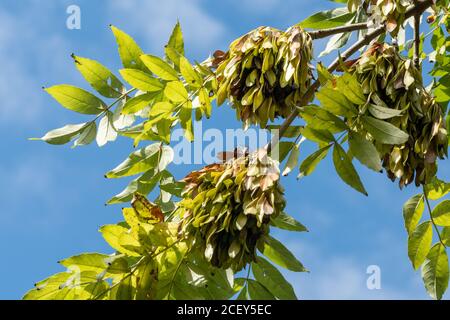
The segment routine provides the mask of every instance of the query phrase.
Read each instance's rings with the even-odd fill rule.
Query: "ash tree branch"
[[[333,28],[317,30],[308,32],[312,39],[314,40],[323,38],[337,34],[367,29],[369,24],[365,23],[357,23],[355,24],[346,25],[342,26]]]
[[[420,67],[420,41],[421,43],[420,34],[420,20],[421,16],[422,15],[418,14],[414,16],[414,64],[417,69],[421,68]]]
[[[328,71],[333,72],[335,71],[341,62],[344,62],[360,49],[367,45],[375,39],[386,32],[385,26],[381,26],[368,33],[361,39],[354,44],[349,48],[328,67]],[[274,136],[271,142],[266,147],[267,151],[269,152],[277,145],[292,123],[297,117],[300,111],[296,109],[287,117],[280,127],[278,134]],[[405,12],[405,19],[420,15],[428,8],[434,4],[434,0],[418,0],[416,5]],[[316,80],[304,94],[299,103],[299,107],[305,106],[313,97],[316,91],[320,86],[320,81]]]

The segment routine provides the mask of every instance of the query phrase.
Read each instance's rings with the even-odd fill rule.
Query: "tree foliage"
[[[364,195],[368,194],[354,164],[355,159],[371,170],[387,172],[388,177],[402,188],[413,182],[423,190],[405,203],[403,213],[408,239],[408,255],[414,269],[421,268],[425,288],[433,299],[441,299],[447,288],[449,279],[447,248],[450,243],[450,201],[445,199],[450,190],[450,184],[438,178],[438,160],[448,156],[450,117],[447,108],[450,97],[450,70],[448,58],[449,0],[418,0],[333,0],[340,6],[312,15],[284,32],[270,27],[260,27],[235,40],[227,51],[217,50],[213,56],[200,63],[187,60],[180,23],[175,25],[162,57],[146,54],[128,34],[111,25],[123,67],[119,70],[120,78],[99,62],[73,54],[75,66],[96,93],[66,84],[53,86],[44,90],[65,108],[92,118],[84,123],[67,125],[49,132],[39,139],[56,146],[73,142],[74,147],[96,143],[101,147],[121,136],[131,138],[138,149],[105,175],[109,179],[135,176],[125,189],[110,199],[107,204],[131,203],[131,207],[123,209],[124,222],[100,227],[100,233],[112,249],[110,254],[86,253],[59,261],[67,270],[39,282],[25,295],[27,299],[297,299],[292,286],[283,276],[279,267],[295,272],[306,272],[306,268],[281,242],[270,235],[273,227],[292,232],[306,232],[307,228],[286,213],[281,177],[298,169],[298,178],[311,175],[323,159],[330,155],[338,176],[348,185]],[[192,172],[179,182],[168,170],[175,156],[170,144],[174,128],[182,127],[186,141],[194,141],[193,123],[211,118],[214,103],[220,104],[230,102],[243,126],[258,125],[264,129],[278,129],[278,134],[266,148],[250,152],[235,152],[223,161]],[[337,50],[343,50],[327,69],[319,62],[313,66],[312,40],[331,37],[320,57]],[[300,147],[307,140],[317,145],[317,150],[300,161]],[[430,71],[432,84],[423,83],[423,63],[427,58],[433,65]],[[151,202],[146,197],[155,189],[160,195]],[[276,117],[284,119],[283,125],[272,124]],[[427,26],[419,20],[428,12]],[[413,39],[405,37],[412,24]],[[359,56],[353,61],[348,59],[359,51]],[[273,159],[275,150],[279,151],[279,159]],[[293,125],[294,119],[302,123]]]

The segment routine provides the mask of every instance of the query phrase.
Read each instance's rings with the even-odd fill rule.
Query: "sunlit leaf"
[[[424,209],[424,199],[422,194],[418,194],[409,199],[403,206],[403,215],[405,222],[405,228],[410,235],[416,227],[422,216]]]
[[[282,267],[292,271],[299,272],[303,272],[307,271],[304,267],[286,247],[279,241],[275,239],[268,235],[264,240],[259,247],[259,249],[263,255],[276,264]]]
[[[414,231],[409,235],[408,242],[408,255],[413,266],[416,270],[423,264],[431,247],[432,241],[432,225],[431,220],[423,223],[416,227]]]
[[[340,145],[336,143],[334,147],[333,154],[333,161],[336,171],[342,180],[351,187],[367,196],[368,195],[357,172],[352,163],[351,160],[344,150]]]
[[[297,298],[294,291],[292,286],[283,276],[277,269],[266,260],[261,257],[258,257],[256,263],[252,263],[252,269],[255,279],[260,283],[270,292],[277,298],[283,300],[296,300]]]
[[[94,60],[72,55],[76,66],[79,71],[90,85],[98,92],[102,95],[108,98],[118,98],[123,95],[124,87],[121,82],[110,70],[100,63]]]
[[[92,94],[80,88],[75,87],[70,85],[59,85],[44,89],[64,107],[70,110],[83,114],[95,115],[100,113],[106,109],[106,106],[104,102]]]
[[[424,264],[422,268],[422,277],[426,288],[428,292],[432,298],[440,300],[447,289],[449,280],[449,270],[448,257],[446,252],[446,248],[442,244],[438,243],[432,248],[428,254],[427,259]]]

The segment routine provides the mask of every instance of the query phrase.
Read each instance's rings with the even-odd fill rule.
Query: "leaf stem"
[[[420,67],[420,42],[421,44],[420,35],[420,24],[421,14],[416,14],[414,17],[414,64],[417,69],[421,68]]]
[[[137,90],[137,88],[132,88],[124,93],[118,98],[109,105],[99,114],[91,121],[90,122],[90,123],[94,122],[107,112],[115,105],[130,94],[131,93]]]
[[[430,218],[434,228],[435,228],[436,231],[439,239],[439,241],[445,248],[445,245],[441,237],[440,232],[436,224],[432,215],[432,211],[430,203],[428,197],[425,184],[424,186],[423,184],[423,193],[427,206],[429,213]]]

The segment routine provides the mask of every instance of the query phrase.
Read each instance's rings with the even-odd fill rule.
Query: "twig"
[[[423,193],[427,206],[429,213],[430,218],[433,226],[436,231],[440,243],[445,247],[445,245],[441,237],[440,232],[436,224],[432,215],[432,211],[427,194],[426,186],[424,184],[423,186]]]
[[[420,41],[421,43],[420,36],[420,22],[421,14],[416,14],[414,17],[414,64],[417,69],[421,68],[420,67]]]
[[[317,30],[308,32],[311,37],[313,40],[318,39],[324,38],[329,36],[341,33],[349,32],[367,29],[369,24],[365,23],[356,23],[354,24],[346,25],[333,28]]]

